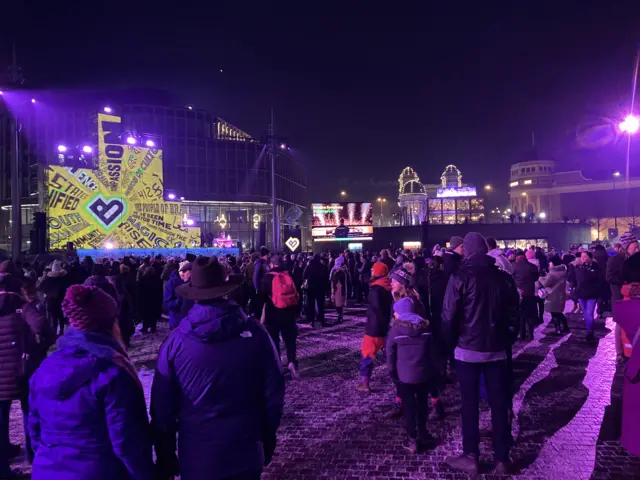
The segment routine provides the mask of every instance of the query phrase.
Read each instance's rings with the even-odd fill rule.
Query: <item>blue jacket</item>
[[[67,480],[103,480],[122,479],[149,480],[155,478],[151,452],[150,432],[143,391],[131,365],[127,369],[126,354],[116,341],[102,334],[81,331],[70,328],[58,341],[59,349],[46,358],[31,379],[28,425],[35,456],[32,476],[34,480],[46,479]]]
[[[151,393],[151,418],[159,471],[177,473],[176,456],[176,433],[178,435],[179,471],[182,480],[212,480],[249,472],[259,472],[265,463],[269,462],[275,446],[276,431],[280,424],[284,398],[284,383],[281,365],[273,344],[265,329],[256,321],[248,319],[238,305],[231,300],[220,299],[202,303],[196,303],[177,329],[173,330],[161,347]]]
[[[180,277],[178,271],[173,271],[165,286],[163,297],[163,304],[165,309],[169,311],[169,324],[171,329],[175,329],[186,315],[187,315],[194,303],[193,301],[185,299],[176,293],[176,288],[185,283]]]

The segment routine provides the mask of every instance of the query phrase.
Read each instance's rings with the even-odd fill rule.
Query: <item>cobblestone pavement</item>
[[[459,398],[456,386],[448,386],[442,397],[448,414],[444,421],[430,421],[430,431],[438,440],[438,445],[433,451],[412,456],[402,449],[403,432],[400,422],[389,418],[395,392],[381,357],[375,367],[372,383],[376,393],[366,394],[356,391],[365,310],[355,308],[348,311],[344,323],[319,330],[302,328],[298,339],[301,380],[287,379],[285,411],[278,437],[278,448],[272,464],[264,471],[263,480],[302,479],[360,480],[365,479],[463,479],[467,476],[452,472],[444,463],[445,457],[461,453]],[[616,368],[611,319],[601,323],[595,344],[586,343],[586,331],[580,315],[568,315],[572,333],[563,336],[555,335],[546,320],[535,332],[534,340],[514,346],[514,420],[512,458],[517,469],[513,478],[549,480],[614,479],[640,479],[640,459],[626,454],[619,444],[622,378],[622,370]],[[155,336],[135,337],[131,354],[138,367],[148,401],[156,352],[167,331],[161,328]],[[491,440],[483,439],[481,445],[484,479],[501,478],[491,475]],[[22,441],[20,411],[15,404],[12,416],[12,442],[18,443]],[[481,427],[491,426],[487,405],[482,405]],[[328,313],[329,322],[336,318]]]

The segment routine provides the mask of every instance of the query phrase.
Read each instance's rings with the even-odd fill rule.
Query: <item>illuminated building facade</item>
[[[111,103],[114,112],[122,118],[123,130],[139,134],[152,134],[162,140],[164,190],[182,198],[183,210],[200,227],[205,240],[231,236],[234,243],[240,242],[247,248],[256,247],[272,239],[271,176],[271,162],[263,140],[255,138],[231,124],[204,111],[187,107],[168,106],[170,101],[150,99],[136,93],[146,104],[136,104],[125,101]],[[115,97],[101,94],[99,98],[67,100],[37,112],[26,112],[20,119],[24,127],[21,139],[22,169],[20,173],[23,211],[23,248],[27,250],[33,211],[43,211],[46,200],[44,192],[44,167],[55,159],[55,146],[61,142],[96,142],[96,111],[104,106],[104,99]],[[288,226],[305,225],[308,219],[306,167],[287,150],[278,148],[275,169],[275,194],[281,232]],[[0,250],[10,245],[10,186],[12,155],[12,117],[0,106]],[[292,206],[304,212],[292,223],[287,223]],[[302,228],[302,242],[306,242],[307,228]]]
[[[419,225],[427,219],[427,194],[424,186],[420,181],[419,177],[413,168],[407,166],[401,173],[399,180],[399,191],[398,204],[400,208],[400,220],[402,225]]]
[[[591,226],[591,240],[609,240],[614,243],[619,234],[640,228],[640,177],[634,174],[633,168],[628,184],[624,177],[624,172],[606,168],[601,170],[598,165],[585,165],[582,170],[562,168],[558,162],[540,157],[537,152],[533,151],[521,161],[512,165],[510,171],[510,203],[513,214],[519,218],[542,219],[546,222],[558,222],[585,223]]]

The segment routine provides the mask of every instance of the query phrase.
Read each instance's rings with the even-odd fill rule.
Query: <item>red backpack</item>
[[[285,271],[273,273],[272,290],[271,300],[276,308],[281,308],[281,309],[293,307],[298,305],[299,299],[298,293],[293,280],[289,273]]]

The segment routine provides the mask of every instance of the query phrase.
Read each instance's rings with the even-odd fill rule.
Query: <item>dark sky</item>
[[[505,196],[509,167],[530,147],[532,130],[539,150],[561,161],[588,162],[591,157],[574,154],[575,127],[595,115],[621,115],[628,109],[635,53],[640,37],[640,2],[605,0],[564,0],[473,2],[469,0],[429,2],[276,2],[278,7],[265,2],[155,2],[132,9],[129,2],[102,0],[98,2],[25,2],[0,33],[0,65],[9,60],[10,35],[17,37],[20,62],[31,85],[51,89],[109,87],[155,87],[174,91],[182,101],[204,108],[259,137],[267,128],[270,106],[275,106],[279,133],[290,138],[298,156],[309,166],[310,200],[335,200],[340,189],[348,189],[350,196],[369,200],[377,194],[394,195],[399,172],[405,165],[414,165],[424,182],[435,183],[444,167],[453,162],[463,171],[465,181],[480,185],[490,181]],[[605,147],[596,157],[609,166],[621,157],[619,145]]]

